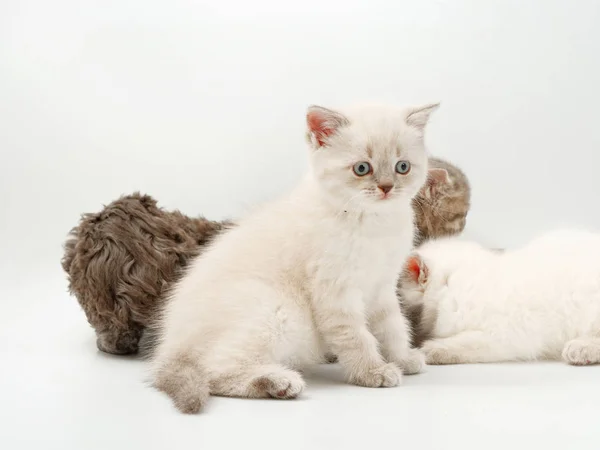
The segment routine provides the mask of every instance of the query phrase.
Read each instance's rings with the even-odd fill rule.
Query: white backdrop
[[[442,105],[430,125],[428,142],[431,152],[456,162],[466,171],[473,185],[473,204],[467,233],[493,246],[517,245],[542,230],[564,224],[600,228],[598,163],[600,146],[597,109],[600,102],[600,8],[598,0],[411,0],[357,0],[284,2],[273,0],[201,1],[97,0],[22,0],[0,2],[0,267],[3,277],[18,284],[34,271],[58,280],[62,241],[81,213],[94,211],[122,194],[140,190],[156,197],[162,205],[215,219],[240,216],[247,207],[291,187],[307,166],[303,135],[305,106],[314,102],[330,107],[369,99],[404,105],[441,100]]]
[[[598,162],[600,146],[597,108],[600,103],[600,2],[596,0],[212,0],[0,0],[0,448],[64,450],[203,448],[322,449],[396,448],[438,449],[458,446],[463,450],[520,448],[597,449],[598,372],[556,364],[431,367],[426,374],[407,378],[403,388],[373,391],[344,384],[334,365],[310,381],[305,397],[295,402],[254,402],[213,397],[205,414],[187,419],[176,413],[166,397],[145,386],[145,364],[96,352],[94,335],[76,301],[66,294],[66,281],[59,264],[65,235],[83,212],[95,211],[122,194],[140,190],[155,196],[163,206],[215,219],[240,216],[250,206],[289,189],[306,169],[304,110],[311,102],[331,107],[361,101],[380,101],[403,105],[442,101],[442,107],[432,119],[427,142],[431,152],[460,164],[472,181],[474,199],[466,233],[492,246],[515,246],[548,228],[569,225],[600,229]]]

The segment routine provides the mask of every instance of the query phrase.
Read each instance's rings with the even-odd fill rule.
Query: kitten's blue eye
[[[367,162],[358,162],[353,166],[353,170],[356,175],[361,177],[366,175],[370,173],[371,171],[371,165]]]
[[[410,162],[408,161],[400,161],[396,164],[395,168],[396,172],[400,174],[404,175],[410,172],[411,166]]]

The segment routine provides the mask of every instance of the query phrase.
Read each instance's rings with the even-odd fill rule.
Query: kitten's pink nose
[[[392,189],[393,188],[393,184],[380,184],[382,185],[378,185],[378,188],[385,194],[389,193]]]

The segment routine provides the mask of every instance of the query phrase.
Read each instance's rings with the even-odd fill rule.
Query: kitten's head
[[[476,243],[452,238],[437,240],[429,241],[412,252],[407,259],[398,283],[398,292],[404,303],[409,308],[422,305],[426,307],[435,305],[444,295],[450,287],[452,276],[460,270],[467,274],[470,272],[474,273],[488,258],[497,254]]]
[[[425,184],[413,200],[416,224],[418,231],[415,242],[415,246],[426,240],[460,234],[465,228],[467,215],[470,207],[470,188],[467,178],[459,168],[445,161],[434,158],[429,159],[430,176]]]
[[[362,107],[344,113],[312,105],[307,112],[308,137],[311,147],[311,163],[313,175],[325,193],[343,209],[367,209],[393,207],[400,201],[409,202],[417,193],[427,178],[427,159],[424,146],[424,130],[430,115],[439,105],[431,104],[422,107],[400,110],[379,106]]]

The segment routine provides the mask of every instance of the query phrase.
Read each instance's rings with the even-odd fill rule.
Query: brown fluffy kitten
[[[68,275],[70,292],[76,296],[87,317],[88,321],[96,331],[98,348],[106,353],[125,354],[137,352],[142,331],[152,323],[160,306],[166,289],[180,277],[181,269],[200,252],[213,236],[230,226],[230,222],[214,222],[201,218],[190,218],[177,211],[170,212],[157,207],[155,200],[148,196],[135,193],[112,202],[99,213],[83,215],[78,226],[72,229],[66,243],[62,266]]]
[[[418,247],[423,241],[433,238],[456,235],[462,232],[465,228],[467,215],[470,208],[470,187],[467,177],[459,168],[448,162],[437,158],[429,158],[429,167],[445,169],[448,174],[448,182],[438,183],[428,183],[413,201],[413,207],[418,231],[415,236],[414,244]]]
[[[76,296],[87,317],[88,321],[96,331],[98,348],[106,353],[125,354],[138,352],[140,339],[144,330],[148,331],[164,301],[166,290],[179,278],[181,271],[210,241],[216,234],[232,226],[232,222],[215,222],[202,218],[190,218],[177,211],[170,212],[157,207],[156,201],[150,197],[138,193],[118,199],[107,206],[99,213],[83,215],[79,225],[72,229],[67,240],[62,265],[68,276],[70,292]],[[414,239],[418,243],[427,238],[461,233],[469,206],[469,185],[463,173],[450,163],[431,158],[429,166],[446,169],[449,179],[430,180],[423,188],[413,203],[419,236]],[[152,336],[147,336],[147,346],[152,347]],[[419,317],[411,317],[414,324]]]

